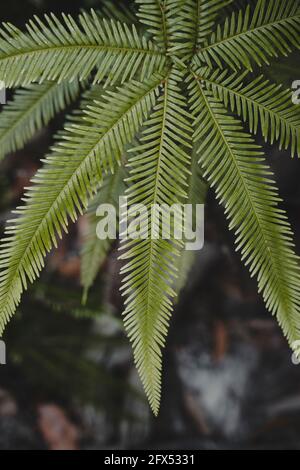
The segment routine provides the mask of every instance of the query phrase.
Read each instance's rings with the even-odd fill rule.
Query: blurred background
[[[86,307],[81,306],[80,268],[79,257],[85,224],[84,218],[70,228],[70,233],[49,257],[41,278],[26,294],[17,313],[7,328],[4,337],[7,347],[7,365],[0,366],[0,449],[246,449],[300,449],[300,366],[292,364],[291,353],[276,322],[266,311],[253,281],[235,253],[232,235],[228,232],[224,216],[212,193],[208,192],[205,214],[205,247],[197,256],[186,286],[181,293],[173,317],[164,357],[163,389],[161,411],[157,419],[151,415],[135,370],[131,351],[123,331],[121,319],[122,301],[119,292],[120,281],[116,246],[112,249],[91,292]],[[39,161],[52,143],[52,134],[63,126],[63,115],[59,115],[23,150],[7,157],[1,164],[0,179],[0,213],[1,233],[12,208],[19,204],[23,189],[40,165]],[[300,161],[290,159],[289,154],[265,146],[269,161],[274,171],[294,229],[299,253],[300,245],[300,188],[299,183]],[[101,0],[11,0],[1,5],[1,21],[10,21],[21,26],[32,15],[47,12],[77,13],[82,8],[102,6]],[[300,78],[299,53],[274,65],[271,78],[288,86]],[[115,2],[130,10],[129,2]],[[247,3],[239,0],[238,5]]]

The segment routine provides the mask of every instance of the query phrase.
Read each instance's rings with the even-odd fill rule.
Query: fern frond
[[[79,82],[77,80],[71,83],[65,81],[58,85],[54,82],[46,82],[40,85],[36,84],[30,85],[24,89],[20,89],[16,92],[13,100],[7,103],[0,114],[0,160],[7,154],[23,148],[26,143],[34,136],[36,132],[49,123],[50,120],[58,113],[63,110],[72,102],[77,98],[80,90]]]
[[[68,219],[74,221],[87,205],[89,199],[98,188],[103,174],[109,167],[113,170],[120,158],[126,145],[130,143],[154,105],[163,78],[156,75],[143,84],[134,81],[119,88],[115,92],[107,91],[100,102],[96,102],[85,111],[80,124],[72,124],[45,161],[45,167],[39,170],[32,181],[33,185],[28,190],[24,198],[26,205],[17,209],[18,218],[9,222],[6,231],[7,237],[2,240],[0,252],[1,281],[0,292],[0,336],[6,323],[18,304],[23,290],[27,288],[27,281],[34,281],[43,267],[46,254],[52,247],[57,245],[57,238],[67,231]]]
[[[84,288],[83,297],[83,301],[85,304],[87,298],[88,292],[90,288],[93,284],[111,246],[112,241],[108,239],[104,240],[100,240],[97,236],[96,230],[99,219],[96,215],[97,208],[101,204],[111,204],[117,208],[119,197],[124,194],[125,186],[124,180],[126,173],[124,167],[120,166],[115,170],[114,174],[109,174],[105,176],[102,186],[89,204],[88,213],[88,221],[89,229],[86,237],[83,243],[83,247],[81,255],[81,284]]]
[[[167,0],[134,0],[139,6],[139,11],[137,15],[139,18],[142,24],[144,24],[148,27],[148,31],[152,34],[155,41],[161,49],[162,48],[165,52],[168,49],[169,35],[167,19],[166,14],[167,4]]]
[[[273,84],[262,75],[249,81],[245,85],[244,80],[246,75],[228,74],[226,70],[221,73],[217,70],[212,73],[206,69],[203,73],[203,77],[208,86],[213,92],[217,99],[223,101],[226,107],[230,107],[231,111],[237,113],[249,126],[250,132],[256,134],[259,127],[264,138],[272,144],[276,141],[279,141],[280,149],[291,147],[291,154],[300,156],[300,106],[293,104],[291,99],[292,91],[283,89],[281,85]]]
[[[134,3],[132,2],[124,4],[120,3],[116,6],[114,2],[110,0],[102,0],[100,8],[100,16],[108,18],[112,18],[123,23],[131,24],[135,24],[137,26],[138,21],[136,15],[134,11]]]
[[[223,68],[223,64],[225,63],[235,70],[240,69],[242,65],[251,70],[253,62],[261,67],[264,64],[269,64],[269,59],[281,55],[286,55],[291,52],[293,46],[299,49],[300,45],[300,10],[299,3],[294,0],[259,0],[252,14],[250,6],[248,6],[245,12],[241,10],[237,13],[233,13],[231,18],[227,18],[223,26],[218,25],[216,32],[212,34],[209,40],[199,50],[193,61],[199,65],[204,63],[211,67],[212,63],[216,63],[218,67]]]
[[[220,202],[225,205],[225,214],[230,221],[229,228],[235,230],[237,250],[241,251],[243,261],[249,268],[251,275],[257,277],[259,289],[263,296],[267,307],[277,318],[291,346],[300,338],[299,324],[300,312],[300,277],[299,258],[294,254],[291,228],[284,211],[278,208],[279,197],[268,166],[266,165],[262,150],[243,129],[240,121],[228,115],[222,103],[213,96],[211,92],[205,89],[199,80],[192,78],[190,84],[190,105],[196,117],[194,139],[199,143],[198,152],[200,161],[205,171],[204,175],[215,190]]]
[[[236,236],[236,246],[252,275],[256,277],[267,307],[277,318],[292,347],[300,341],[300,274],[299,259],[294,253],[292,231],[284,211],[279,208],[280,199],[261,148],[243,128],[242,120],[248,123],[252,134],[260,131],[266,140],[279,142],[281,148],[291,147],[292,155],[300,153],[300,126],[299,107],[293,106],[290,93],[262,77],[250,81],[247,74],[252,68],[268,64],[270,59],[300,48],[300,0],[247,0],[252,3],[243,11],[235,12],[228,5],[241,5],[243,0],[137,0],[141,25],[129,25],[126,10],[121,23],[119,15],[108,0],[103,1],[105,12],[116,19],[101,19],[99,12],[82,13],[75,19],[69,15],[37,17],[27,23],[25,33],[7,22],[0,29],[0,79],[8,87],[31,85],[16,94],[16,102],[10,103],[0,118],[0,154],[20,147],[46,122],[76,96],[80,82],[93,75],[94,85],[84,94],[80,107],[69,116],[64,130],[57,134],[54,146],[34,178],[23,199],[24,205],[15,211],[16,217],[8,223],[4,238],[0,243],[0,334],[19,303],[23,291],[39,276],[47,254],[68,229],[68,224],[85,211],[93,198],[91,209],[102,200],[113,203],[123,189],[122,160],[127,159],[129,143],[133,146],[128,163],[130,173],[128,179],[129,235],[121,244],[125,328],[132,344],[136,364],[153,412],[158,414],[161,388],[162,353],[176,296],[188,273],[195,253],[183,251],[185,244],[183,229],[187,227],[182,202],[201,202],[202,176],[214,187]],[[90,214],[90,233],[83,256],[82,279],[86,294],[110,245],[96,238],[96,218]],[[195,147],[199,153],[202,170],[196,170]],[[217,17],[227,11],[230,16],[217,24]],[[171,223],[169,237],[165,231],[168,225],[165,216]],[[145,36],[139,34],[144,24],[147,29]],[[122,87],[106,87],[121,81]],[[130,229],[135,228],[135,237],[130,237]],[[246,67],[247,73],[238,72]]]
[[[142,23],[147,25],[149,31],[153,36],[155,41],[159,47],[169,54],[176,55],[178,51],[184,47],[181,41],[184,36],[184,33],[190,29],[190,22],[186,15],[186,0],[136,0],[136,3],[140,5],[138,15]]]
[[[124,242],[122,258],[127,262],[122,269],[123,281],[122,292],[126,296],[124,318],[125,327],[133,347],[135,361],[151,407],[154,413],[158,414],[161,386],[161,350],[164,346],[170,317],[172,312],[172,300],[175,295],[171,280],[176,278],[175,260],[182,242],[173,238],[171,233],[171,239],[155,238],[150,235],[160,233],[161,221],[151,220],[151,231],[141,228],[143,237]],[[141,145],[134,149],[134,154],[129,160],[130,173],[128,195],[128,204],[142,204],[146,206],[149,214],[154,204],[166,204],[170,206],[183,200],[186,196],[187,175],[189,170],[189,156],[184,149],[191,147],[191,129],[185,101],[177,84],[182,75],[174,69],[164,83],[164,92],[149,121],[141,139]]]
[[[26,85],[34,81],[42,82],[46,80],[61,81],[65,79],[72,81],[77,77],[81,80],[87,78],[92,71],[96,70],[94,81],[96,83],[106,78],[107,82],[114,83],[118,81],[124,82],[134,77],[138,74],[141,78],[148,77],[155,71],[161,71],[165,63],[165,56],[149,41],[138,35],[134,25],[131,28],[125,24],[114,21],[100,20],[97,14],[92,10],[90,15],[86,13],[79,15],[78,23],[69,15],[62,15],[62,19],[58,19],[55,15],[46,15],[44,22],[36,17],[27,24],[25,33],[8,23],[4,23],[0,33],[0,80],[4,81],[7,87]]]
[[[194,46],[194,52],[202,45],[211,33],[215,25],[216,20],[218,16],[222,9],[231,4],[232,4],[233,0],[196,0],[196,15],[192,15],[194,19],[196,35],[196,38]]]

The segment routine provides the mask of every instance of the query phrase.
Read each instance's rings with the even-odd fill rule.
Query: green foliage
[[[124,348],[126,339],[122,334],[122,330],[116,327],[110,334],[97,332],[93,323],[92,318],[85,309],[76,309],[80,296],[76,296],[73,290],[60,287],[53,282],[51,286],[47,285],[44,293],[36,294],[29,299],[25,298],[15,320],[14,328],[7,332],[6,340],[10,345],[10,363],[1,376],[2,385],[17,387],[16,393],[24,396],[24,389],[27,395],[41,401],[46,400],[70,401],[70,397],[76,402],[85,405],[92,404],[107,413],[110,417],[122,414],[122,403],[121,396],[128,393],[132,396],[138,397],[138,392],[129,385],[126,377],[122,377],[111,365],[107,364],[106,356],[112,355],[117,348]],[[114,322],[114,317],[106,310],[99,310],[93,313],[100,324],[109,318],[110,322]],[[11,376],[17,377],[17,385],[12,382]],[[39,282],[39,289],[44,286]],[[121,405],[116,408],[116,401]],[[22,382],[22,387],[17,388]]]
[[[158,412],[160,392],[161,348],[164,344],[172,308],[171,300],[176,295],[169,278],[176,277],[175,261],[179,254],[180,241],[175,240],[153,239],[148,236],[145,240],[141,234],[141,239],[126,242],[122,249],[126,251],[121,258],[127,261],[121,272],[124,276],[122,290],[127,299],[124,315],[125,328],[133,345],[135,360],[154,414]],[[180,200],[186,198],[187,177],[190,158],[187,151],[191,146],[192,129],[189,122],[185,99],[177,83],[182,79],[181,73],[172,69],[164,83],[164,90],[140,140],[140,145],[134,148],[134,154],[129,161],[130,172],[128,198],[129,204],[143,204],[150,211],[153,204],[165,204],[171,206]],[[151,229],[159,235],[160,229],[160,221],[154,221]],[[154,367],[157,373],[152,373]]]
[[[299,313],[300,291],[300,281],[299,258],[292,252],[292,234],[290,226],[283,211],[278,208],[277,204],[280,200],[276,187],[270,178],[271,172],[264,159],[262,150],[244,130],[239,121],[228,114],[225,108],[197,81],[191,76],[190,94],[192,111],[197,115],[195,139],[200,142],[198,149],[200,160],[205,170],[204,176],[208,179],[210,185],[216,189],[217,196],[225,206],[225,212],[230,222],[229,227],[235,230],[237,249],[241,251],[242,257],[252,276],[257,275],[259,289],[262,293],[268,309],[277,315],[278,320],[291,344],[298,339],[299,335],[297,322]]]
[[[6,231],[7,236],[2,243],[3,256],[0,263],[1,267],[5,269],[0,288],[0,328],[2,328],[17,305],[23,291],[27,286],[27,279],[32,282],[38,275],[44,264],[43,258],[53,245],[57,247],[57,238],[62,236],[63,231],[67,232],[68,216],[75,221],[79,213],[82,214],[88,203],[88,199],[95,193],[102,181],[102,175],[120,161],[122,150],[138,130],[152,106],[162,79],[157,76],[141,85],[134,81],[123,86],[122,92],[106,92],[101,101],[95,101],[93,105],[88,107],[76,123],[72,122],[70,128],[66,129],[59,142],[45,161],[45,167],[39,170],[31,182],[35,183],[29,188],[24,197],[26,204],[15,211],[19,217],[10,221]],[[7,265],[8,258],[12,261]],[[108,102],[110,111],[107,110]]]
[[[95,12],[80,14],[77,20],[65,15],[60,20],[52,15],[30,21],[24,33],[7,23],[0,30],[0,78],[9,86],[29,86],[0,114],[0,127],[7,138],[3,153],[19,148],[41,127],[77,95],[79,80],[92,85],[82,100],[80,108],[69,116],[64,130],[58,133],[55,144],[24,197],[25,205],[17,209],[17,218],[9,222],[0,250],[0,332],[14,312],[27,285],[38,277],[47,253],[67,229],[69,220],[73,221],[89,207],[93,213],[99,201],[114,202],[124,190],[123,162],[128,162],[127,194],[130,203],[142,203],[149,208],[156,203],[200,202],[206,190],[202,175],[215,190],[229,220],[229,228],[235,230],[236,246],[252,276],[256,277],[267,307],[276,316],[290,344],[300,339],[300,278],[299,261],[293,250],[292,232],[285,213],[278,205],[280,199],[261,146],[256,144],[251,134],[261,134],[270,143],[277,141],[282,149],[291,148],[292,155],[299,155],[300,146],[299,131],[300,107],[292,104],[290,92],[251,71],[273,59],[299,49],[300,7],[298,0],[260,0],[237,12],[232,9],[235,3],[228,0],[136,0],[141,26],[128,25],[128,17],[121,11],[120,22],[113,8],[111,20],[103,19]],[[161,388],[162,353],[175,298],[188,274],[193,258],[183,253],[183,242],[174,239],[166,240],[159,237],[161,221],[154,221],[146,230],[159,236],[128,241],[121,245],[121,257],[125,262],[122,271],[125,302],[124,322],[128,336],[132,343],[135,361],[154,413],[158,414]],[[95,237],[95,215],[89,214],[91,231],[82,254],[82,283],[87,293],[110,246]],[[224,21],[221,16],[232,11]],[[251,133],[244,130],[243,121]],[[197,169],[199,159],[202,170]]]
[[[77,98],[80,91],[79,82],[75,81],[71,83],[65,82],[58,84],[55,82],[46,82],[40,85],[36,84],[29,85],[24,89],[19,89],[16,93],[14,99],[8,103],[1,115],[0,128],[0,158],[2,158],[7,154],[22,148],[35,134],[39,130],[49,123],[50,120],[59,112],[63,110],[73,101]]]

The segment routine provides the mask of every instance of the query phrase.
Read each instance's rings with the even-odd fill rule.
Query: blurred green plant
[[[49,400],[69,404],[93,405],[110,415],[122,419],[124,412],[122,405],[124,398],[130,396],[140,400],[140,394],[128,381],[126,367],[122,372],[110,364],[108,359],[119,348],[123,349],[126,344],[120,323],[107,308],[97,309],[92,297],[89,308],[80,307],[80,293],[70,286],[66,288],[52,282],[51,285],[39,282],[30,297],[26,296],[16,316],[13,328],[7,331],[6,340],[9,345],[9,364],[2,374],[1,385],[13,389],[20,401],[26,396],[31,396],[34,402]],[[101,325],[107,322],[111,325],[107,333]],[[23,385],[21,390],[16,386],[15,381]],[[95,318],[100,325],[95,326]]]

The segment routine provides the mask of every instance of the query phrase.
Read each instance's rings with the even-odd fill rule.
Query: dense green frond
[[[83,247],[81,257],[81,284],[84,289],[83,300],[85,304],[87,297],[88,291],[93,284],[111,246],[112,242],[110,239],[102,240],[97,237],[96,229],[99,219],[96,215],[97,209],[100,204],[111,204],[117,208],[119,197],[123,195],[125,190],[125,185],[124,180],[126,173],[124,167],[120,166],[115,170],[114,174],[109,174],[105,176],[103,183],[98,192],[92,200],[89,205],[87,217],[88,217],[88,232],[83,243]]]
[[[215,25],[216,20],[218,16],[222,9],[231,4],[232,4],[233,0],[196,0],[196,15],[193,15],[194,19],[196,35],[196,39],[194,45],[194,53],[200,47],[201,47],[212,31]]]
[[[292,54],[287,57],[277,59],[272,62],[272,67],[265,66],[262,73],[268,78],[272,81],[274,81],[279,84],[282,84],[286,87],[290,87],[295,77],[300,77],[300,64],[298,59],[299,55],[298,51],[294,51]]]
[[[267,63],[268,65],[270,57],[278,57],[278,55],[287,55],[294,47],[299,49],[300,45],[300,9],[299,2],[294,0],[258,0],[256,7],[252,13],[249,5],[245,11],[241,10],[237,13],[233,13],[230,19],[228,17],[223,26],[218,26],[217,31],[213,33],[208,41],[199,50],[194,60],[198,65],[205,63],[210,66],[215,63],[222,68],[225,63],[235,70],[239,69],[243,64],[247,69],[252,69],[252,64],[255,63],[260,66]]]
[[[249,126],[251,132],[255,134],[260,129],[266,141],[269,140],[272,145],[275,140],[279,141],[280,147],[286,149],[290,146],[292,157],[296,154],[300,157],[300,106],[292,103],[292,91],[283,89],[281,85],[273,84],[262,75],[245,83],[244,80],[246,74],[239,75],[235,74],[230,74],[226,71],[221,72],[217,70],[212,72],[207,69],[202,74],[206,84],[213,92],[217,99],[223,101],[226,107],[230,107],[231,111],[236,112]]]
[[[198,162],[199,157],[197,151],[198,145],[194,143],[193,148],[191,154],[191,169],[190,173],[188,177],[188,182],[187,199],[189,203],[194,205],[199,204],[204,204],[205,202],[208,189],[208,184],[203,175],[203,170]]]
[[[69,15],[63,15],[61,20],[54,15],[46,16],[44,22],[36,17],[27,24],[25,33],[8,23],[4,23],[0,33],[0,78],[9,87],[29,84],[29,82],[50,80],[61,81],[65,79],[72,80],[78,77],[82,80],[88,77],[92,70],[96,70],[94,81],[96,83],[106,78],[107,82],[114,83],[118,81],[124,82],[134,77],[138,74],[143,78],[148,77],[155,71],[161,71],[165,63],[165,56],[149,41],[138,35],[136,29],[115,21],[100,20],[97,14],[93,11],[89,14],[83,14],[79,16],[78,23]]]
[[[175,262],[182,242],[173,238],[172,234],[169,240],[158,236],[162,227],[162,222],[151,218],[151,227],[141,225],[141,238],[126,241],[122,249],[126,252],[120,257],[127,261],[121,271],[124,276],[122,290],[126,297],[124,317],[125,327],[133,347],[135,361],[153,412],[158,414],[161,385],[161,357],[172,309],[172,300],[176,294],[172,286],[176,274]],[[154,204],[171,206],[182,201],[186,196],[187,177],[189,169],[189,156],[185,150],[191,147],[191,129],[185,101],[177,82],[182,76],[174,70],[164,84],[164,92],[149,121],[141,139],[141,144],[137,147],[129,161],[130,173],[128,195],[128,204],[142,204],[146,206],[149,214]]]
[[[136,15],[134,11],[134,2],[126,2],[126,5],[119,2],[117,6],[115,4],[112,0],[102,0],[100,7],[100,14],[103,18],[104,15],[107,18],[112,18],[123,23],[134,24],[138,23]]]
[[[221,9],[230,4],[232,0],[187,0],[179,2],[177,1],[175,6],[176,8],[173,21],[170,27],[171,36],[170,45],[170,52],[174,53],[181,56],[185,59],[190,57],[195,54],[209,36],[213,29],[217,16]]]
[[[164,8],[166,17],[168,32],[168,36],[167,49],[168,53],[172,58],[174,63],[176,61],[176,57],[184,59],[187,54],[185,52],[188,48],[185,43],[186,34],[190,34],[190,18],[187,17],[187,0],[168,0],[164,2]]]
[[[68,117],[66,127],[56,135],[55,144],[26,191],[22,206],[17,208],[15,218],[9,222],[0,245],[0,336],[19,303],[23,290],[40,275],[47,254],[68,229],[69,220],[73,222],[88,209],[88,232],[83,251],[81,279],[86,296],[110,247],[110,242],[97,239],[97,206],[103,202],[117,206],[118,196],[128,195],[129,217],[129,234],[121,233],[122,289],[125,304],[124,325],[133,347],[135,361],[153,413],[158,414],[161,388],[162,353],[175,300],[189,273],[196,252],[186,251],[185,228],[191,214],[185,214],[182,203],[202,204],[208,183],[214,187],[236,237],[236,248],[258,283],[267,307],[277,318],[291,346],[300,341],[300,264],[294,252],[291,228],[284,211],[278,207],[280,199],[261,148],[243,128],[241,120],[248,124],[251,133],[260,133],[271,143],[278,141],[281,149],[291,147],[292,155],[300,153],[300,107],[292,104],[291,92],[261,76],[250,81],[249,70],[268,64],[271,59],[300,48],[300,0],[247,0],[248,6],[238,12],[232,8],[244,6],[242,0],[137,0],[140,23],[122,6],[119,14],[110,0],[103,0],[98,12],[82,13],[75,19],[69,15],[49,15],[29,21],[24,32],[9,23],[0,26],[0,79],[8,87],[25,86],[6,107],[0,116],[0,158],[6,153],[20,148],[57,113],[77,97],[81,81],[88,83],[93,76],[94,83],[83,95],[79,108]],[[122,166],[129,153],[129,176]],[[147,28],[145,36],[139,34],[145,24]],[[117,81],[123,86],[114,88]]]
[[[34,281],[43,267],[46,254],[67,229],[68,219],[74,221],[87,205],[90,197],[99,187],[103,174],[109,167],[113,170],[120,159],[126,145],[130,143],[155,103],[163,77],[155,75],[151,80],[147,80],[144,84],[134,81],[119,88],[114,92],[108,91],[103,97],[85,110],[80,124],[71,124],[45,161],[45,167],[39,170],[32,181],[33,185],[28,190],[24,198],[26,205],[17,209],[18,218],[9,222],[6,232],[7,237],[1,242],[0,259],[0,266],[2,270],[0,274],[0,336],[6,323],[18,304],[23,290],[27,288],[27,281]]]
[[[24,89],[19,89],[16,93],[13,100],[7,103],[0,114],[0,158],[2,158],[7,154],[23,148],[26,143],[33,137],[35,133],[48,123],[57,113],[63,110],[73,101],[77,98],[80,90],[79,82],[77,80],[71,83],[65,81],[58,85],[54,82],[46,82],[43,84],[34,84],[30,85]]]
[[[277,316],[279,322],[291,345],[300,338],[299,324],[300,312],[300,272],[298,260],[293,250],[292,232],[284,211],[278,208],[279,197],[275,185],[271,179],[271,172],[266,164],[260,146],[256,145],[250,135],[244,131],[240,122],[228,114],[220,101],[215,98],[210,91],[205,90],[201,82],[193,78],[190,84],[191,108],[196,117],[194,140],[200,143],[198,148],[199,160],[205,170],[204,174],[211,186],[215,188],[217,196],[225,207],[227,216],[230,221],[230,229],[235,229],[237,250],[241,251],[243,260],[249,268],[251,275],[257,277],[259,289],[262,293],[268,309]]]
[[[139,7],[139,11],[137,15],[140,19],[141,22],[147,26],[149,31],[153,36],[155,41],[158,45],[161,48],[166,52],[168,48],[169,35],[167,19],[166,15],[167,11],[167,0],[135,0]]]

